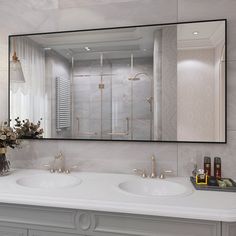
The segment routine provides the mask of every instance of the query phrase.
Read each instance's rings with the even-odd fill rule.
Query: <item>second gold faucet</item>
[[[135,169],[133,170],[135,174],[136,173],[138,176],[139,174],[142,178],[146,178],[148,177],[153,178],[157,178],[156,163],[155,157],[156,156],[152,155],[151,160],[151,171],[150,175],[147,175],[145,170],[143,169]]]

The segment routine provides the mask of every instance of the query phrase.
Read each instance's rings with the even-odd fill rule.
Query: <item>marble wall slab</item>
[[[157,167],[158,171],[165,170],[173,170],[173,174],[177,176],[177,144],[144,143],[144,142],[137,143],[127,142],[110,142],[108,148],[108,143],[103,141],[96,142],[88,141],[47,141],[46,143],[43,141],[26,141],[23,145],[23,149],[10,151],[8,154],[13,165],[22,168],[36,168],[43,169],[45,164],[49,163],[57,152],[62,151],[66,158],[68,166],[78,165],[79,166],[78,170],[83,171],[108,172],[127,173],[131,173],[134,168],[142,168],[150,172],[151,168],[151,156],[154,155],[157,157]]]

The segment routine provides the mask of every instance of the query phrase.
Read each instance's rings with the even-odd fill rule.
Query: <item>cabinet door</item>
[[[73,234],[68,233],[52,232],[47,231],[35,230],[30,230],[29,232],[29,236],[81,236],[83,235]]]
[[[25,229],[5,227],[0,226],[0,236],[27,236],[27,230]]]
[[[223,222],[222,225],[222,236],[235,236],[236,234],[236,224],[235,222],[229,223],[227,223]]]

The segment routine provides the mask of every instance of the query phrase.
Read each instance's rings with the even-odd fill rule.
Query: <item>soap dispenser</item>
[[[214,160],[214,175],[216,179],[221,179],[221,158],[219,157],[215,157]]]
[[[209,176],[211,176],[211,158],[207,156],[205,156],[204,159],[204,173],[208,175]]]

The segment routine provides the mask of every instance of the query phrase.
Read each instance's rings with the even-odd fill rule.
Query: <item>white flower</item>
[[[6,140],[6,135],[1,135],[0,138],[2,140]]]

